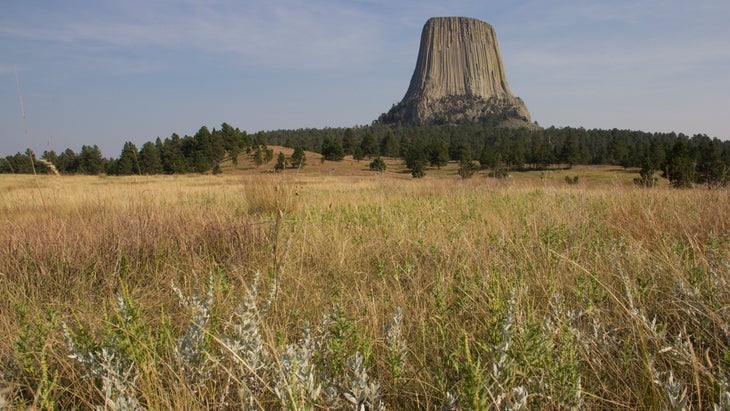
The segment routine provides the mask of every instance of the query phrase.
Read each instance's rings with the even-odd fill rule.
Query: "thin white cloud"
[[[0,32],[8,36],[73,44],[77,47],[101,47],[134,49],[156,47],[175,49],[191,49],[203,53],[232,53],[251,63],[275,67],[320,69],[367,62],[370,55],[377,52],[381,29],[378,20],[370,13],[337,4],[293,1],[250,4],[227,1],[212,2],[204,1],[187,1],[182,8],[178,2],[163,1],[143,2],[120,2],[118,8],[107,13],[99,12],[76,17],[71,10],[67,16],[42,16],[36,20],[37,26],[7,24]]]

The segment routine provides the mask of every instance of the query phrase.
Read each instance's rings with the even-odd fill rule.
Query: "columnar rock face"
[[[430,18],[423,28],[418,58],[408,91],[402,101],[378,120],[384,123],[400,123],[422,125],[429,124],[474,122],[505,126],[530,126],[530,115],[522,100],[513,96],[508,85],[494,29],[491,25],[475,19],[459,17]]]

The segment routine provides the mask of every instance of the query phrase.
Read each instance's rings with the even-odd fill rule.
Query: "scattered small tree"
[[[291,166],[294,168],[300,168],[306,166],[306,156],[302,147],[298,145],[294,150],[294,151],[291,157]]]
[[[279,152],[279,153],[277,157],[277,162],[274,167],[275,171],[279,172],[283,171],[286,167],[286,158],[283,152]]]
[[[425,171],[428,158],[428,148],[420,141],[414,137],[406,147],[407,152],[404,158],[407,168],[411,170],[411,173],[414,178],[421,178],[425,176]]]
[[[580,176],[576,175],[572,177],[566,175],[564,179],[567,184],[572,185],[577,185],[579,182],[579,177]]]
[[[507,169],[504,167],[500,165],[498,165],[498,166],[492,169],[488,174],[488,176],[493,178],[500,179],[505,179],[509,177],[509,173]]]
[[[479,166],[476,162],[469,160],[462,160],[459,167],[458,171],[458,175],[463,179],[471,178],[476,172],[479,168]]]
[[[354,159],[359,162],[361,160],[364,158],[363,152],[360,146],[356,146],[353,153],[353,159]]]
[[[371,162],[369,166],[371,170],[381,172],[385,171],[387,167],[383,159],[379,156],[378,156]]]
[[[645,187],[654,187],[658,184],[658,179],[655,175],[656,171],[649,157],[645,157],[642,167],[640,171],[640,177],[634,179],[634,184]]]
[[[264,162],[264,151],[263,151],[261,146],[257,146],[254,152],[253,157],[254,162],[256,166],[256,167],[260,167]]]
[[[411,173],[414,179],[415,178],[421,178],[425,176],[425,161],[419,160],[415,162],[414,162],[411,168]]]

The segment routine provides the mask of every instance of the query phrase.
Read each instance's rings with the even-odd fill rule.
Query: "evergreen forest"
[[[105,158],[97,146],[84,146],[77,152],[69,148],[60,153],[45,151],[39,159],[32,151],[0,158],[0,173],[31,173],[35,171],[40,173],[130,175],[202,173],[219,173],[223,162],[232,160],[234,168],[241,153],[252,154],[255,165],[280,170],[287,166],[304,167],[303,150],[323,154],[323,161],[341,161],[348,155],[357,160],[375,160],[382,156],[402,159],[415,178],[425,176],[427,167],[440,167],[451,161],[461,162],[461,169],[488,169],[493,176],[506,175],[509,171],[542,170],[571,167],[578,164],[593,165],[612,165],[638,169],[637,185],[653,186],[659,177],[668,178],[673,187],[690,187],[699,183],[710,187],[725,186],[730,182],[730,142],[700,134],[689,136],[674,132],[658,133],[613,129],[609,130],[566,127],[531,130],[502,128],[473,124],[408,127],[377,124],[347,128],[304,129],[263,131],[251,134],[223,122],[219,129],[202,126],[193,136],[173,134],[164,140],[159,137],[138,147],[133,142],[125,142],[117,158]],[[297,158],[280,158],[273,162],[274,154],[270,146],[282,146],[297,149]]]

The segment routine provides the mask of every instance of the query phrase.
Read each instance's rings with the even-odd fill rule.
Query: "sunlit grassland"
[[[517,173],[503,182],[478,175],[466,181],[436,171],[417,181],[395,173],[343,176],[294,172],[211,176],[107,177],[1,177],[0,184],[0,356],[5,400],[17,407],[62,408],[110,405],[99,376],[89,377],[83,363],[71,357],[62,324],[90,351],[110,346],[135,375],[129,392],[143,407],[153,409],[238,408],[248,396],[227,388],[236,375],[224,359],[228,352],[222,336],[259,271],[263,296],[275,280],[277,287],[270,310],[258,326],[273,364],[259,376],[264,388],[255,392],[256,406],[266,408],[353,408],[345,394],[347,361],[361,352],[370,380],[379,383],[382,401],[389,409],[500,408],[525,401],[529,408],[658,409],[689,403],[697,410],[723,403],[730,371],[730,194],[726,190],[635,189],[621,170],[578,169],[580,184],[566,185],[563,174]],[[325,314],[335,318],[313,360],[313,380],[323,388],[339,388],[340,405],[323,393],[314,399],[289,393],[289,400],[281,400],[273,381],[283,373],[286,347],[304,337],[307,322],[316,330]],[[188,296],[203,295],[210,285],[214,297],[204,332],[208,374],[193,377],[178,349],[194,318],[173,290],[172,283]],[[401,334],[406,348],[401,366],[385,333],[399,308],[402,312]],[[120,319],[119,298],[137,310],[132,322]]]

